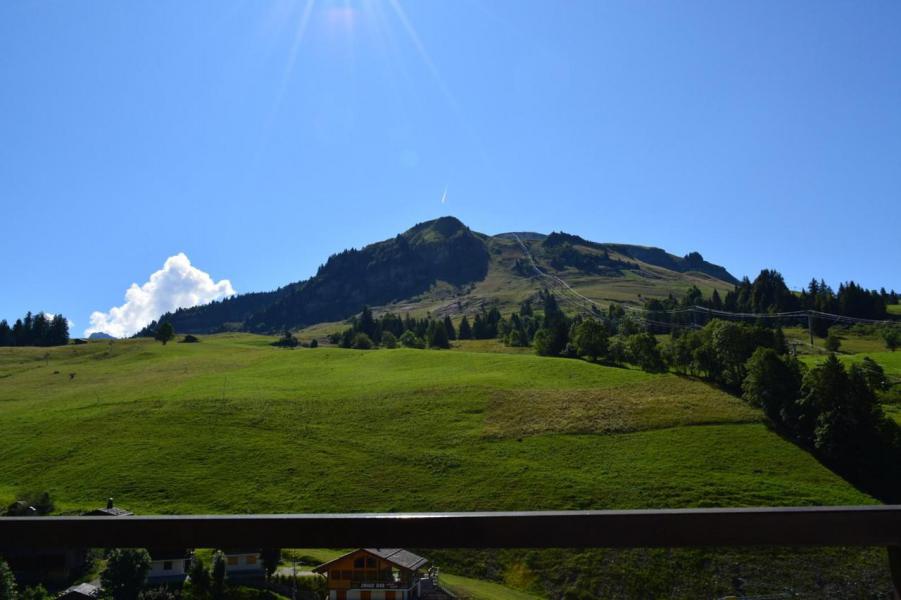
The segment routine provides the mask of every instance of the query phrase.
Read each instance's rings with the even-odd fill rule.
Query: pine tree
[[[475,316],[472,329],[472,335],[473,339],[486,339],[486,328],[484,320],[479,312]]]
[[[9,346],[15,346],[15,340],[12,329],[9,325],[6,320],[0,320],[0,346],[4,347]]]
[[[53,318],[50,324],[49,337],[49,341],[48,345],[55,346],[68,344],[70,338],[68,320],[62,315],[57,313]]]
[[[281,550],[276,548],[266,548],[261,550],[261,561],[265,570],[267,580],[269,580],[276,570],[281,559]]]
[[[218,551],[213,555],[212,570],[211,592],[213,600],[222,600],[225,594],[226,568],[226,559],[223,552]]]
[[[445,316],[444,321],[444,326],[447,333],[448,339],[452,341],[457,339],[457,335],[452,321],[449,316]]]
[[[39,313],[34,316],[32,323],[32,345],[39,346],[47,346],[49,341],[49,336],[50,324],[45,314],[43,313]]]
[[[211,592],[211,581],[210,574],[201,558],[195,555],[190,564],[189,573],[191,588],[191,597],[195,600],[204,600],[208,598]]]
[[[472,332],[467,316],[466,318],[465,314],[461,321],[460,325],[458,338],[462,340],[467,340],[472,339]]]
[[[159,326],[154,336],[156,340],[161,342],[164,346],[175,337],[175,332],[173,327],[170,322],[166,321]]]
[[[367,335],[372,340],[377,340],[376,329],[377,327],[370,308],[368,306],[364,306],[362,310],[358,325],[357,330]]]
[[[446,349],[450,348],[448,337],[443,322],[435,321],[430,324],[427,340],[429,348],[436,349]]]

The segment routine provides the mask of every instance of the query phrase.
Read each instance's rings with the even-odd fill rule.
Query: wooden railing
[[[771,546],[881,546],[889,549],[889,565],[896,590],[901,598],[901,506],[880,506],[592,511],[259,515],[194,515],[102,517],[26,517],[0,518],[0,547],[56,548],[63,547],[227,547],[231,546],[294,547],[527,548]]]

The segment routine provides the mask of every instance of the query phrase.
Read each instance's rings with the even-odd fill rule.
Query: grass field
[[[538,596],[495,583],[477,579],[448,574],[443,574],[440,579],[441,585],[453,593],[461,600],[538,600]]]
[[[703,383],[677,377],[523,354],[454,351],[305,349],[285,350],[268,346],[272,338],[239,334],[202,337],[202,343],[161,345],[148,340],[99,342],[53,349],[25,348],[0,350],[0,500],[8,501],[24,490],[50,490],[61,512],[97,507],[108,496],[137,513],[201,513],[567,509],[832,504],[857,504],[873,502],[793,445],[771,432],[758,414],[737,399]],[[459,573],[477,572],[458,559]]]

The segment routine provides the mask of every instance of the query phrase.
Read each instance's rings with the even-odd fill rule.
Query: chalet
[[[151,566],[147,578],[148,585],[157,585],[180,584],[186,579],[191,559],[191,552],[182,548],[149,548],[148,552],[151,558]]]
[[[430,563],[427,559],[400,548],[360,548],[315,568],[314,572],[326,575],[329,594],[329,600],[417,600],[421,595],[422,570]]]
[[[259,580],[265,578],[265,569],[261,557],[261,553],[260,549],[223,549],[226,559],[226,575],[229,580]]]

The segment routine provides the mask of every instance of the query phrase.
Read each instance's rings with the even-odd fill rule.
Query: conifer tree
[[[223,551],[217,551],[213,557],[211,576],[211,592],[213,600],[222,600],[225,595],[226,567],[226,559]]]
[[[6,320],[0,320],[0,346],[11,346],[15,345],[15,338],[14,340],[12,329],[9,325]]]
[[[468,318],[464,315],[462,319],[460,325],[458,338],[462,340],[467,340],[472,339],[472,332]]]
[[[448,339],[452,341],[457,339],[457,335],[452,321],[449,316],[445,316],[444,321],[444,325],[447,335]]]
[[[161,342],[164,346],[175,337],[175,332],[173,327],[171,323],[167,321],[161,324],[158,328],[154,336],[156,340]]]

